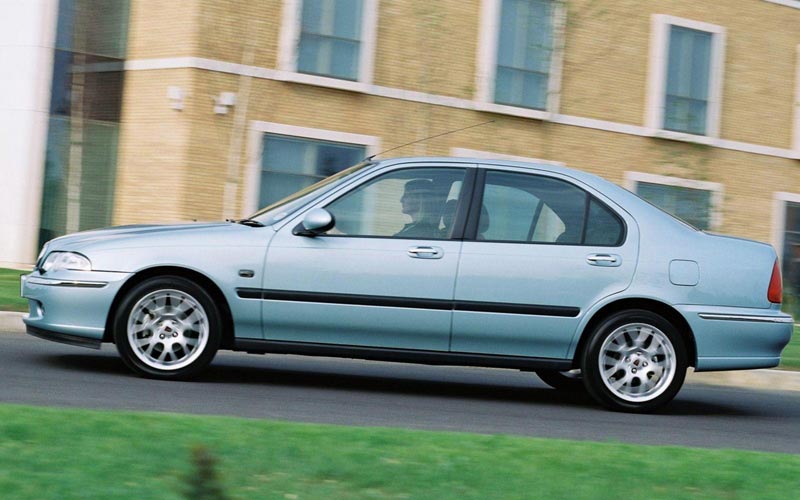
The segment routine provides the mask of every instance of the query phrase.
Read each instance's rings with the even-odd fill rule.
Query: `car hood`
[[[221,235],[254,229],[245,226],[228,222],[203,222],[197,223],[162,225],[132,225],[80,232],[60,237],[50,241],[47,245],[48,251],[59,250],[80,251],[89,247],[97,246],[121,248],[143,244],[185,244],[200,237],[209,241],[226,241]]]

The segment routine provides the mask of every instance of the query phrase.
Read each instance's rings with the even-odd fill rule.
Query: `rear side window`
[[[624,236],[624,227],[617,215],[604,205],[592,197],[589,206],[588,220],[585,237],[584,244],[594,246],[616,246],[622,243]]]
[[[476,239],[488,241],[570,245],[615,246],[621,245],[625,232],[624,225],[620,218],[607,207],[585,191],[566,181],[544,176],[509,172],[487,171]]]

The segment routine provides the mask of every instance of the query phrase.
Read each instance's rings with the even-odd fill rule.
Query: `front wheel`
[[[196,375],[212,361],[220,344],[221,332],[220,315],[210,295],[194,282],[178,276],[150,278],[137,285],[125,296],[116,312],[114,323],[114,338],[118,351],[126,365],[141,375],[163,379],[185,379]]]
[[[591,333],[582,361],[582,371],[587,390],[597,401],[614,411],[647,412],[661,407],[673,399],[683,385],[688,364],[686,350],[683,340],[675,327],[661,316],[646,310],[632,310],[616,313],[605,320]]]

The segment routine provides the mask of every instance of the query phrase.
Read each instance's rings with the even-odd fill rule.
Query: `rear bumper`
[[[712,308],[701,306],[677,306],[679,310],[687,320],[694,334],[697,354],[696,371],[732,370],[775,367],[780,363],[781,352],[790,341],[793,330],[793,318],[775,309]]]

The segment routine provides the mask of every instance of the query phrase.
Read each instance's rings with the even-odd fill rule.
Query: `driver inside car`
[[[438,215],[433,208],[435,204],[434,185],[432,181],[425,179],[414,179],[407,182],[404,187],[404,192],[400,200],[403,213],[411,217],[411,222],[406,224],[394,237],[420,238],[436,238],[439,233]]]

